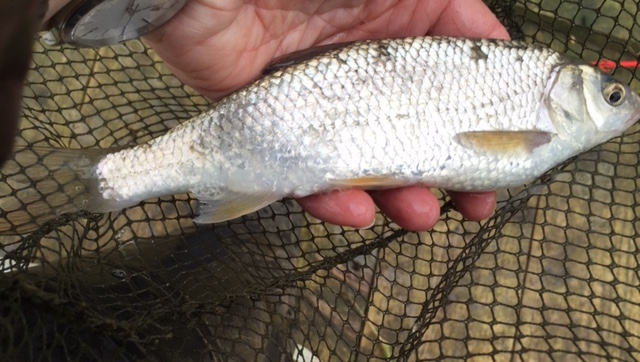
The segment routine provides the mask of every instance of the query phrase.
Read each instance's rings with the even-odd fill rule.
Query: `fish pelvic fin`
[[[498,153],[503,154],[523,152],[526,153],[531,153],[534,149],[550,142],[553,136],[552,133],[540,131],[473,131],[459,133],[454,136],[454,140],[463,147],[480,152]]]
[[[393,176],[382,175],[380,176],[365,176],[347,179],[336,179],[332,178],[328,180],[330,184],[339,189],[364,189],[368,190],[385,189],[395,188],[407,185],[407,181],[398,178],[394,178]]]
[[[120,209],[118,202],[104,199],[99,189],[99,181],[95,171],[98,162],[113,149],[60,149],[47,147],[33,146],[16,148],[13,157],[0,170],[0,234],[25,234],[35,230],[44,224],[64,214],[77,212],[83,210],[90,212],[105,212]]]
[[[241,193],[232,191],[225,189],[216,189],[215,192],[209,191],[205,193],[201,192],[193,192],[200,203],[197,211],[199,215],[192,220],[196,223],[200,223],[205,224],[221,222],[237,218],[256,211],[282,198],[282,196],[269,192],[247,193]]]

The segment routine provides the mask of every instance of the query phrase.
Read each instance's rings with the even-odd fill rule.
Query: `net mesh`
[[[444,213],[432,232],[406,233],[379,214],[372,229],[356,230],[322,223],[305,214],[294,201],[284,200],[242,218],[214,225],[194,225],[191,220],[195,201],[188,194],[149,200],[119,213],[96,215],[84,213],[64,214],[27,235],[1,235],[0,346],[4,360],[233,361],[492,360],[496,361],[601,360],[640,361],[640,285],[638,263],[640,200],[640,126],[636,125],[623,136],[567,162],[526,187],[499,192],[498,212],[483,223],[465,221],[440,194]],[[33,212],[23,175],[40,172],[47,155],[34,154],[33,145],[77,148],[126,146],[147,141],[206,109],[208,101],[176,80],[151,49],[136,41],[98,50],[47,46],[37,42],[26,88],[18,144],[24,146],[2,170],[0,181],[0,207],[4,220],[17,220]],[[607,59],[623,65],[610,68],[615,77],[640,90],[638,69],[623,62],[640,56],[640,18],[637,1],[496,0],[487,2],[515,38],[545,45],[607,67]],[[52,178],[57,187],[73,187],[72,180]]]

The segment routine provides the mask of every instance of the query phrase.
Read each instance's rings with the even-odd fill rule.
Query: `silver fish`
[[[63,166],[83,181],[70,206],[51,207],[58,212],[83,209],[95,212],[115,211],[152,197],[191,192],[202,202],[196,222],[215,223],[253,212],[285,196],[303,196],[328,190],[350,188],[376,189],[418,184],[461,191],[486,191],[516,186],[532,181],[548,169],[623,132],[640,118],[640,97],[626,85],[588,65],[544,47],[508,41],[421,37],[416,38],[354,42],[335,49],[324,47],[305,55],[302,61],[283,60],[284,67],[273,66],[271,73],[215,103],[211,109],[145,144],[123,150],[74,151],[58,150],[50,155],[67,161]],[[44,195],[50,205],[61,192],[60,187]],[[30,224],[34,220],[15,220],[11,223]],[[48,217],[43,210],[39,219]]]

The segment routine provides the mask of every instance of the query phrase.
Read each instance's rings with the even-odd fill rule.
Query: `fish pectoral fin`
[[[372,190],[375,189],[384,189],[400,187],[407,185],[406,180],[402,180],[391,176],[365,176],[363,177],[344,179],[329,179],[328,182],[332,185],[338,188],[352,188]]]
[[[192,220],[196,223],[217,223],[237,218],[256,211],[280,199],[282,197],[271,193],[237,193],[229,191],[219,194],[215,198],[207,197],[202,197],[195,193],[195,197],[201,202],[198,208],[199,215]]]
[[[550,142],[553,136],[552,133],[540,131],[474,131],[472,132],[465,132],[459,133],[454,136],[454,140],[463,147],[480,152],[503,153],[524,152],[531,153],[534,149]]]

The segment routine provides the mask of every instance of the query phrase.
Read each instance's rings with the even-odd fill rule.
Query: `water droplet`
[[[119,241],[121,241],[122,240],[125,233],[125,228],[121,228],[115,235],[114,238]]]
[[[125,279],[126,277],[126,273],[124,270],[120,269],[115,269],[111,271],[111,275],[115,278],[120,279]]]

